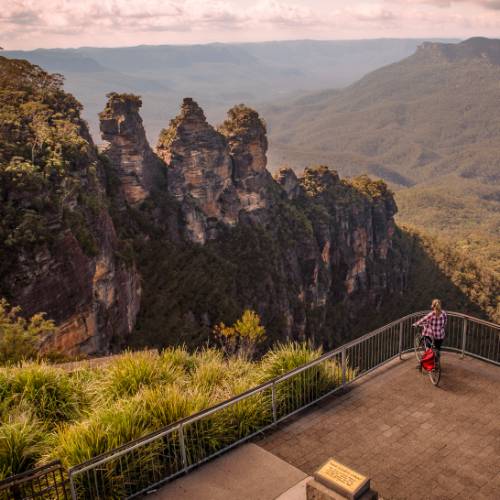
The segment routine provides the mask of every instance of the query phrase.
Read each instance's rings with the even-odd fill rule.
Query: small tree
[[[260,317],[256,312],[247,309],[243,312],[242,317],[235,322],[232,326],[226,326],[223,322],[215,327],[213,332],[216,339],[218,341],[226,356],[231,356],[236,355],[246,359],[251,359],[254,355],[257,347],[265,338],[265,329],[260,323]]]
[[[42,335],[54,331],[55,325],[53,321],[45,319],[44,313],[38,313],[27,319],[20,316],[21,307],[11,307],[5,299],[0,299],[0,364],[15,363],[25,359],[30,359],[36,357],[37,351],[37,347]]]

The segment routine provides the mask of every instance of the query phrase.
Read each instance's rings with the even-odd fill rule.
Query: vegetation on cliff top
[[[262,126],[266,132],[266,126],[265,122],[256,111],[243,104],[233,106],[228,112],[228,118],[218,127],[218,131],[227,137],[238,134],[245,131],[252,130],[256,126],[260,128]]]
[[[0,274],[3,278],[16,267],[12,265],[23,251],[30,252],[40,245],[50,245],[69,227],[86,253],[93,256],[96,251],[96,243],[90,227],[96,216],[95,203],[89,208],[86,202],[93,196],[100,203],[96,189],[97,157],[85,124],[80,117],[81,105],[72,95],[65,92],[62,87],[63,80],[60,75],[50,75],[38,67],[21,60],[11,60],[0,56],[0,200]]]

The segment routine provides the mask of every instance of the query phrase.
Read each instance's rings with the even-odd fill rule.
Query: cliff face
[[[352,326],[362,314],[370,315],[376,312],[387,298],[404,290],[408,262],[395,253],[393,247],[393,237],[395,229],[393,218],[396,208],[391,193],[387,191],[385,184],[371,181],[367,178],[360,178],[352,182],[341,181],[336,172],[324,167],[308,168],[298,180],[291,171],[282,169],[277,176],[278,182],[282,183],[292,206],[300,211],[306,218],[300,230],[294,216],[289,236],[294,240],[292,253],[288,241],[280,243],[285,249],[287,268],[284,273],[288,282],[294,281],[298,300],[286,313],[290,327],[287,334],[291,337],[312,338],[330,347],[349,339]],[[278,240],[282,238],[278,232],[275,236]]]
[[[294,170],[290,168],[286,167],[281,167],[277,172],[274,177],[275,181],[280,185],[285,192],[288,199],[293,200],[295,199],[304,193],[301,185]]]
[[[0,291],[13,304],[21,306],[26,316],[43,311],[58,324],[56,335],[46,339],[41,350],[57,349],[69,354],[86,353],[108,353],[113,343],[120,344],[133,329],[140,304],[140,280],[134,264],[127,265],[117,258],[121,243],[118,239],[110,216],[107,211],[103,184],[103,168],[87,129],[79,114],[81,106],[72,96],[63,92],[60,80],[23,61],[10,61],[0,57],[0,71],[3,75],[0,120],[7,125],[0,130]],[[7,121],[8,116],[19,116],[18,122]]]
[[[440,59],[449,62],[480,60],[495,65],[500,65],[500,41],[496,39],[491,39],[480,37],[474,37],[457,44],[449,44],[428,42],[424,42],[417,50],[416,57],[424,60],[433,61]]]
[[[168,190],[179,203],[183,217],[178,224],[187,241],[202,244],[194,255],[182,257],[176,254],[158,258],[158,250],[154,251],[155,259],[177,261],[173,269],[166,262],[160,278],[157,265],[143,271],[146,293],[138,329],[147,333],[156,329],[154,317],[168,314],[172,327],[167,342],[176,341],[190,330],[206,336],[215,322],[233,317],[244,307],[255,308],[264,319],[272,338],[313,338],[328,345],[349,338],[349,328],[363,310],[376,311],[387,296],[403,291],[408,263],[392,250],[396,205],[385,184],[362,178],[349,182],[341,181],[336,173],[325,166],[307,170],[299,179],[291,169],[281,169],[274,180],[267,170],[267,141],[265,125],[256,112],[242,105],[231,108],[227,119],[217,130],[208,124],[201,108],[191,99],[184,99],[180,113],[160,135],[157,152],[164,162],[168,173]],[[180,305],[172,288],[192,299]],[[216,272],[206,269],[206,260],[215,259]],[[154,279],[159,288],[151,289],[147,284]],[[163,307],[155,311],[159,302]]]
[[[2,284],[12,302],[22,307],[24,313],[28,315],[43,311],[56,322],[58,329],[54,335],[43,340],[42,351],[59,351],[69,355],[84,354],[104,354],[110,352],[112,347],[123,345],[123,340],[132,332],[140,305],[141,286],[138,274],[134,267],[129,268],[117,261],[115,254],[118,246],[112,221],[106,212],[100,212],[89,228],[95,240],[97,250],[91,256],[85,253],[80,243],[72,232],[61,227],[53,228],[61,233],[52,243],[38,245],[32,249],[24,249],[19,254],[13,270],[5,275]]]
[[[186,219],[188,236],[194,242],[202,243],[215,234],[215,227],[218,220],[233,226],[237,221],[237,212],[231,208],[235,201],[235,194],[231,179],[232,164],[225,138],[207,123],[203,110],[191,99],[185,98],[180,113],[171,123],[169,128],[162,131],[157,148],[158,154],[168,166],[168,182],[169,190],[180,203]]]
[[[257,112],[243,105],[238,105],[229,110],[227,119],[219,129],[228,141],[230,154],[233,161],[233,180],[236,188],[241,209],[249,213],[264,208],[269,208],[271,201],[268,190],[273,182],[269,173],[266,168],[268,143],[265,126]]]

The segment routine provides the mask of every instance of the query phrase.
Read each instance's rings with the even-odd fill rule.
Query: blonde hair
[[[437,316],[440,316],[442,311],[442,307],[441,302],[439,299],[434,299],[432,302],[432,308]]]

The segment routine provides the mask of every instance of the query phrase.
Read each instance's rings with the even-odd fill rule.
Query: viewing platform
[[[347,388],[334,394],[292,417],[252,441],[274,456],[268,457],[253,450],[243,451],[246,445],[210,462],[192,473],[169,484],[152,496],[157,500],[203,498],[217,500],[244,498],[255,500],[297,500],[306,498],[303,478],[310,475],[331,456],[373,480],[371,485],[383,499],[446,499],[497,500],[500,495],[500,369],[492,364],[451,353],[442,353],[442,377],[438,388],[432,385],[428,377],[415,368],[417,359],[408,352],[401,361],[396,359],[354,382]],[[287,470],[276,458],[292,466]],[[212,494],[202,498],[202,492]]]
[[[448,312],[447,336],[443,346],[441,380],[418,371],[414,347],[422,345],[420,335],[412,325],[426,313],[417,312],[390,323],[233,397],[71,467],[66,471],[60,462],[54,462],[7,479],[0,484],[0,498],[32,499],[38,491],[47,497],[49,489],[60,497],[75,500],[150,498],[157,500],[305,500],[307,489],[315,499],[341,498],[321,490],[321,478],[337,491],[366,493],[372,499],[378,493],[382,499],[442,499],[499,500],[500,489],[500,325],[456,312]],[[309,482],[311,475],[331,457],[339,464],[330,462],[313,484]]]

